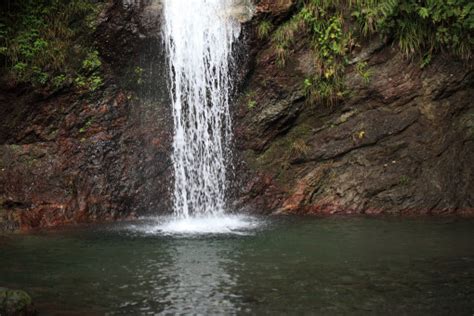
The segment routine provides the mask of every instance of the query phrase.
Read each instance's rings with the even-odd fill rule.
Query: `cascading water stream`
[[[173,195],[175,216],[183,219],[192,216],[217,216],[224,214],[227,186],[226,171],[228,167],[228,147],[231,140],[231,119],[229,109],[229,95],[231,87],[230,71],[233,45],[240,33],[240,23],[229,14],[235,0],[164,0],[164,37],[169,58],[170,85],[174,124],[173,162],[174,168],[174,186]]]

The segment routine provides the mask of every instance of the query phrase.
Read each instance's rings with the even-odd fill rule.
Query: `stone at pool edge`
[[[0,316],[30,316],[37,315],[37,311],[35,309],[31,298],[25,291],[19,290],[13,290],[1,287],[0,288]]]

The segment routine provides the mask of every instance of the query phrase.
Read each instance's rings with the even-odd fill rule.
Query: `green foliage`
[[[273,36],[273,41],[276,47],[277,62],[280,66],[284,66],[294,44],[296,34],[302,34],[310,38],[310,46],[313,51],[315,74],[312,78],[305,79],[304,87],[308,97],[312,101],[320,101],[327,104],[333,104],[343,97],[344,90],[344,86],[342,78],[347,61],[346,56],[351,37],[351,33],[344,30],[344,19],[342,14],[338,12],[331,1],[317,0],[301,1],[299,9],[295,15],[275,32]]]
[[[103,81],[100,75],[93,75],[89,77],[88,82],[88,89],[91,91],[95,91],[100,88],[103,84]]]
[[[310,78],[306,78],[303,83],[304,89],[306,94],[308,94],[310,91],[311,86],[312,88],[313,83],[311,79]]]
[[[428,53],[423,56],[422,61],[420,65],[421,70],[422,69],[424,68],[431,63],[432,56],[431,53]]]
[[[293,47],[296,35],[296,32],[300,29],[301,25],[300,21],[296,16],[290,20],[277,29],[275,33],[273,34],[272,41],[275,47],[277,60],[277,64],[282,67],[286,64],[287,57],[289,56],[289,50]]]
[[[60,74],[52,79],[53,88],[58,89],[63,86],[64,86],[67,78],[66,75],[62,74]]]
[[[247,106],[249,110],[250,108],[250,110],[254,108],[255,108],[256,104],[257,104],[255,100],[251,99],[252,100],[248,100]]]
[[[0,17],[0,58],[7,73],[14,81],[32,84],[34,86],[49,89],[58,89],[65,85],[75,82],[80,84],[86,80],[86,86],[92,89],[99,87],[101,62],[97,51],[93,48],[91,35],[95,29],[95,22],[101,6],[95,1],[85,0],[34,0],[16,1],[12,0],[10,8],[0,8],[7,12]]]
[[[391,39],[406,56],[418,56],[422,59],[421,64],[422,68],[429,64],[433,53],[439,51],[446,51],[461,58],[470,59],[474,48],[472,36],[474,27],[474,3],[469,0],[305,0],[299,0],[294,14],[271,35],[277,64],[283,67],[297,44],[303,40],[313,49],[315,74],[304,81],[304,88],[311,101],[318,101],[332,105],[346,95],[343,79],[348,56],[352,47],[356,45],[357,38],[378,35]],[[370,72],[365,63],[356,64],[356,70],[367,84],[370,80]],[[267,28],[263,25],[261,34],[265,34]],[[308,44],[306,38],[310,39]]]
[[[474,28],[474,3],[470,0],[351,0],[354,4],[352,16],[356,19],[363,35],[378,33],[392,37],[406,55],[418,54],[422,55],[436,51],[444,50],[466,59],[471,58],[474,45],[472,36]]]
[[[75,86],[79,88],[79,89],[83,89],[91,91],[94,91],[101,87],[103,83],[102,78],[98,75],[96,75],[84,76],[80,74],[75,78],[74,82]]]
[[[265,20],[261,22],[260,22],[259,26],[258,24],[257,33],[258,37],[261,39],[267,38],[270,32],[273,27],[272,23],[269,21]]]
[[[249,92],[248,91],[245,95],[245,97],[247,104],[247,108],[250,110],[254,109],[256,107],[257,103],[256,99],[255,101],[256,93],[253,91]]]
[[[102,64],[99,58],[99,54],[96,50],[89,53],[83,61],[81,70],[73,82],[77,85],[76,86],[82,89],[86,89],[90,91],[94,91],[101,87],[103,83],[100,73],[100,68]]]
[[[356,65],[356,69],[357,73],[361,76],[365,84],[369,84],[371,75],[370,69],[369,71],[367,62],[358,62]]]
[[[79,131],[81,134],[86,132],[92,125],[94,121],[94,117],[93,119],[92,117],[88,119],[85,123],[83,127],[81,127]]]
[[[95,50],[87,54],[86,58],[83,60],[82,65],[82,69],[87,72],[93,72],[100,68],[102,64],[99,58],[99,54],[97,50]]]

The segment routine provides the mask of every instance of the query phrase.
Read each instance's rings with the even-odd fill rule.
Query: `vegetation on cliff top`
[[[300,0],[293,16],[270,36],[275,49],[278,63],[283,66],[301,34],[308,39],[314,54],[316,71],[314,77],[304,79],[304,86],[309,96],[331,104],[344,97],[345,92],[343,78],[350,51],[358,46],[361,39],[377,35],[381,36],[397,45],[407,57],[420,57],[422,66],[426,66],[430,61],[433,53],[443,51],[464,59],[471,59],[474,46],[472,35],[474,28],[474,3],[468,0],[313,0]],[[270,21],[262,21],[258,28],[258,36],[262,38],[269,36],[272,27]],[[363,78],[368,81],[368,74],[363,63],[355,66]]]
[[[80,0],[37,0],[19,1],[11,0],[5,3],[0,4],[0,8],[4,13],[0,18],[0,67],[11,82],[32,84],[33,86],[49,89],[58,89],[64,86],[72,85],[81,90],[94,90],[102,85],[101,70],[101,62],[97,51],[94,47],[92,37],[100,7],[100,1]]]

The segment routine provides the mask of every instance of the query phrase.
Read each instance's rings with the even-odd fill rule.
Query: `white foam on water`
[[[194,217],[172,220],[158,227],[158,230],[166,234],[231,234],[242,233],[246,230],[257,227],[258,223],[253,218],[237,215],[234,216],[228,215],[227,216],[205,217]]]
[[[153,224],[133,225],[127,227],[130,230],[148,235],[183,235],[187,236],[198,235],[211,235],[222,234],[247,235],[260,226],[262,221],[254,217],[243,215],[222,215],[218,216],[207,216],[180,218],[172,217],[163,217],[153,218]]]

